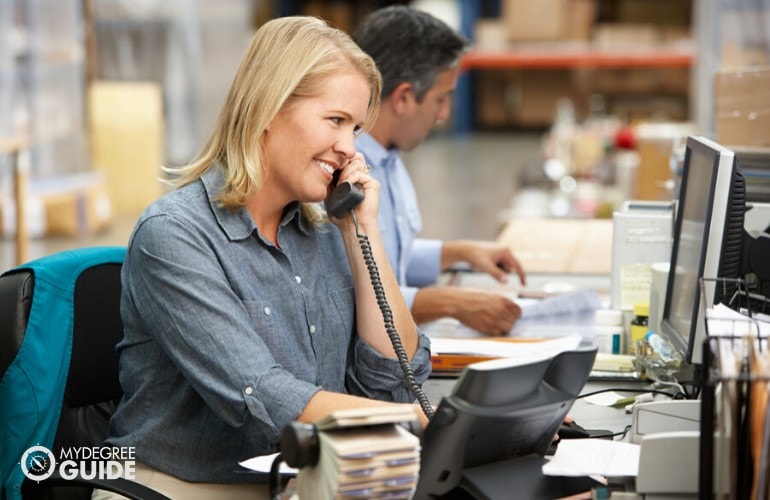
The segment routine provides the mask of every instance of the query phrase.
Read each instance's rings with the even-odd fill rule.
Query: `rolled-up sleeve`
[[[398,360],[384,357],[369,345],[357,338],[354,347],[354,363],[349,367],[348,382],[348,391],[355,394],[381,400],[406,403],[415,401],[415,395],[406,384],[404,373]],[[416,382],[420,385],[426,381],[431,372],[430,355],[430,339],[420,331],[418,343],[418,348],[410,363]]]

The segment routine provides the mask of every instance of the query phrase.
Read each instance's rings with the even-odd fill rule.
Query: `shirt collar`
[[[356,139],[357,149],[365,154],[366,157],[373,167],[378,166],[388,167],[396,164],[395,160],[399,157],[399,150],[394,147],[389,149],[384,147],[372,136],[368,133],[361,133]]]
[[[257,228],[247,209],[243,207],[233,210],[225,208],[215,200],[221,190],[224,180],[224,173],[222,167],[214,167],[205,172],[200,178],[206,191],[210,207],[219,225],[230,240],[236,241],[248,238]],[[285,226],[293,221],[304,234],[309,234],[308,223],[301,218],[300,202],[293,202],[286,207],[280,226]]]

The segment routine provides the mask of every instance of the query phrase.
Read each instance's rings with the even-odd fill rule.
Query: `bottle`
[[[675,361],[678,357],[676,352],[672,346],[663,338],[654,332],[650,331],[646,334],[645,339],[655,352],[658,354],[662,361],[667,362]]]
[[[641,303],[639,304],[635,304],[633,310],[635,316],[630,323],[629,340],[629,354],[636,354],[636,342],[645,340],[648,329],[649,304],[645,303]]]
[[[594,332],[594,343],[598,348],[598,352],[612,354],[621,354],[623,349],[622,342],[624,337],[623,316],[622,312],[618,310],[606,309],[599,309],[595,313],[593,332]]]

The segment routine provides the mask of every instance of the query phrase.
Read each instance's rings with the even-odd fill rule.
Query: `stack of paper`
[[[415,420],[415,415],[411,407],[405,406],[406,413],[397,408],[395,413],[383,413],[383,409],[349,410],[334,413],[328,418],[316,424],[319,432],[320,451],[318,464],[301,469],[298,474],[296,491],[299,498],[337,498],[341,499],[410,498],[414,493],[419,475],[420,455],[420,439],[393,421]],[[380,423],[389,418],[390,422]]]

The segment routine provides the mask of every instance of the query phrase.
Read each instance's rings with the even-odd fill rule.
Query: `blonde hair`
[[[319,95],[326,78],[352,65],[367,79],[371,92],[364,129],[371,128],[380,103],[381,77],[372,59],[358,47],[348,35],[317,18],[301,16],[272,19],[257,30],[242,60],[221,110],[214,131],[194,160],[189,165],[165,170],[173,176],[168,182],[177,189],[196,180],[217,163],[224,169],[224,183],[216,201],[226,208],[234,209],[243,206],[250,195],[261,186],[264,175],[262,140],[266,127],[282,108],[293,100]],[[323,220],[323,214],[316,203],[302,203],[303,215],[313,222]]]

